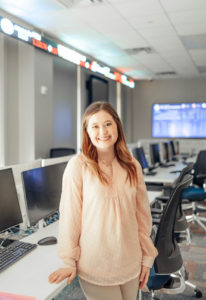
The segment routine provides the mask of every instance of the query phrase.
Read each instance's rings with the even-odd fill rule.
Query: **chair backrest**
[[[178,177],[177,178],[170,186],[166,187],[165,188],[165,189],[167,193],[167,195],[171,196],[172,192],[174,189],[175,187],[176,189],[177,184],[181,182],[185,175],[190,173],[192,170],[194,166],[194,163],[189,163],[186,167],[182,169]]]
[[[66,156],[71,155],[76,153],[75,149],[71,148],[66,148],[60,147],[62,148],[51,148],[50,151],[50,158],[57,157]]]
[[[192,163],[189,163],[186,167],[182,169],[178,177],[174,182],[172,185],[174,188],[178,185],[177,184],[181,182],[185,175],[190,173],[192,171],[194,167],[194,163],[190,162]]]
[[[182,209],[182,199],[180,199],[179,204],[177,210],[175,225],[175,232],[181,232],[187,229],[188,228],[188,224],[185,216]],[[193,169],[194,163],[189,163],[181,172],[176,181],[176,185],[180,183],[182,181],[186,174],[189,174]]]
[[[164,209],[160,222],[155,240],[155,245],[159,253],[154,262],[155,271],[160,274],[166,274],[178,271],[182,267],[183,262],[179,247],[174,237],[174,230],[178,206],[181,200],[181,196],[182,190],[186,187],[192,183],[193,176],[188,174],[184,176],[181,182],[178,183],[176,187],[173,191]]]
[[[196,176],[202,174],[206,174],[206,150],[203,150],[199,152],[195,163],[194,166],[194,176],[193,183],[201,187],[203,187],[204,179],[197,178]]]

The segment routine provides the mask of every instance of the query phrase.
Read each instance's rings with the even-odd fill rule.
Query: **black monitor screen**
[[[160,157],[159,148],[159,144],[157,143],[153,143],[155,144],[150,144],[150,150],[151,164],[154,165],[157,163],[160,163]]]
[[[8,229],[23,222],[17,194],[16,188],[13,176],[12,169],[10,168],[8,169],[0,170],[0,232]]]
[[[139,162],[142,168],[143,169],[148,168],[148,163],[146,158],[145,155],[144,151],[142,147],[138,147],[140,148],[136,148],[136,151],[137,159]]]
[[[35,225],[39,221],[52,215],[58,210],[59,206],[60,199],[62,187],[62,179],[63,175],[67,162],[63,162],[65,163],[61,163],[39,168],[29,170],[22,173],[23,180],[27,207],[28,217],[30,225]]]
[[[97,76],[93,75],[91,75],[89,80],[88,83],[88,96],[89,100],[88,103],[90,104],[97,101],[108,101],[108,94],[109,88],[108,81]]]
[[[171,150],[172,156],[176,156],[176,152],[175,148],[174,141],[170,140],[172,141],[169,141],[170,148]]]
[[[206,102],[200,102],[198,103],[182,103],[160,104],[154,104],[152,110],[152,136],[158,138],[206,138]]]
[[[163,147],[163,160],[167,162],[169,162],[171,159],[171,154],[169,146],[169,143],[168,142],[164,142],[162,143]]]

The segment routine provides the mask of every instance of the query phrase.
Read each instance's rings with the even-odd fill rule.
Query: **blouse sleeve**
[[[68,163],[63,176],[62,189],[59,211],[60,211],[59,229],[58,238],[58,244],[57,249],[58,255],[63,261],[63,267],[76,268],[76,263],[80,256],[80,252],[79,241],[81,229],[81,223],[82,201],[82,171],[81,173],[82,166],[81,161],[79,157],[75,156]]]
[[[152,220],[150,206],[147,193],[146,187],[143,176],[142,169],[139,163],[136,161],[137,174],[138,178],[137,191],[137,210],[136,214],[138,223],[139,233],[139,238],[142,251],[142,265],[146,266],[151,268],[153,264],[154,260],[158,253],[156,248],[155,248],[150,236],[152,228]]]

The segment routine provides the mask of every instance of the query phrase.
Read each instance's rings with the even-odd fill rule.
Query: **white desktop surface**
[[[11,293],[36,297],[37,300],[44,300],[51,299],[61,291],[66,284],[66,280],[59,284],[50,284],[48,281],[48,277],[54,270],[59,268],[62,264],[56,253],[57,245],[52,245],[42,246],[38,245],[37,248],[32,251],[26,255],[21,259],[7,269],[0,273],[0,291],[3,292]],[[39,239],[48,236],[57,236],[58,224],[58,220],[52,224],[38,231],[23,239],[26,242],[37,243]]]
[[[171,184],[175,181],[179,174],[180,173],[170,173],[164,172],[160,170],[156,175],[148,176],[149,175],[144,175],[144,179],[146,183],[156,183]]]
[[[156,174],[151,176],[145,175],[144,174],[144,179],[146,183],[161,183],[170,185],[171,184],[176,180],[180,173],[180,172],[175,173],[171,173],[169,172],[180,170],[180,171],[187,166],[181,162],[177,162],[176,161],[175,166],[164,168],[159,167],[154,170],[156,172],[157,172]]]
[[[147,191],[148,196],[150,205],[151,205],[155,202],[155,198],[158,197],[160,197],[162,194],[162,192],[158,191]]]

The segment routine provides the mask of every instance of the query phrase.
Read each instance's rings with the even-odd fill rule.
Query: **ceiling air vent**
[[[101,0],[55,0],[66,8],[72,8],[78,5],[79,4],[81,4],[81,6],[90,6],[92,4],[100,3],[103,1]]]
[[[151,54],[149,53],[154,53],[154,50],[152,48],[148,47],[137,47],[135,48],[125,49],[125,52],[130,55],[134,55],[142,53]]]
[[[58,2],[64,6],[65,8],[69,8],[73,7],[78,4],[81,0],[57,0],[57,2]]]
[[[165,72],[161,72],[155,73],[155,75],[160,76],[164,76],[171,75],[169,76],[173,75],[177,75],[178,74],[174,71],[163,71]]]

